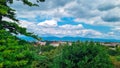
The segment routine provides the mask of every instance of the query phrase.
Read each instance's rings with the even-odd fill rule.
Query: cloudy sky
[[[18,1],[10,6],[17,10],[16,13],[16,17],[20,20],[20,24],[19,25],[23,27],[26,27],[29,32],[33,32],[38,35],[41,36],[53,36],[62,37],[67,36],[78,37],[82,37],[99,38],[105,38],[116,39],[120,39],[120,0],[47,0],[43,3],[39,3],[40,7],[28,7],[27,5],[23,5],[22,3]],[[30,0],[33,1],[34,3],[34,0]]]

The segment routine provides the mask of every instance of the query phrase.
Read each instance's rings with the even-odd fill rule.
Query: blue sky
[[[61,1],[55,0],[47,0],[43,3],[39,3],[40,7],[29,7],[25,5],[22,5],[22,3],[18,1],[12,5],[9,5],[13,8],[16,9],[16,17],[20,20],[20,24],[19,25],[26,28],[30,32],[32,32],[40,36],[53,36],[62,37],[66,36],[77,37],[82,37],[99,38],[105,38],[116,39],[120,39],[120,4],[120,0],[82,0],[59,0]],[[33,2],[35,1],[33,0],[29,0]]]

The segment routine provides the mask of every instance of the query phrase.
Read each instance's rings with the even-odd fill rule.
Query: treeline
[[[11,33],[4,30],[0,30],[0,68],[90,68],[114,68],[116,65],[116,68],[119,68],[120,56],[120,48],[118,46],[114,49],[110,49],[109,47],[106,47],[98,43],[90,42],[83,42],[77,41],[79,42],[73,42],[72,45],[67,44],[61,45],[57,47],[49,46],[51,45],[44,46],[38,45],[36,46],[35,44],[26,42],[26,41],[18,39],[17,37],[12,35]]]
[[[90,68],[88,67],[93,68],[114,68],[114,66],[110,58],[107,48],[102,45],[98,44],[100,43],[88,42],[76,42],[72,43],[72,45],[67,44],[61,45],[58,47],[52,49],[52,47],[50,51],[46,51],[44,50],[40,55],[40,57],[44,58],[40,60],[42,61],[40,61],[35,63],[36,67],[41,68]],[[43,47],[45,46],[40,46]]]
[[[39,56],[37,52],[38,52],[31,44],[26,42],[26,41],[18,39],[17,37],[12,35],[11,33],[4,30],[0,30],[0,68],[22,68],[20,67],[25,68],[31,68],[32,66],[33,61],[39,61],[39,57],[38,59]]]

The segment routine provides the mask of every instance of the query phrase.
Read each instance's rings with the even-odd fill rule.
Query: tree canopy
[[[31,36],[37,39],[39,39],[37,36],[31,33],[26,32],[26,28],[24,28],[20,27],[17,23],[15,23],[19,21],[15,18],[15,10],[8,6],[8,2],[10,4],[14,3],[15,0],[0,0],[0,68],[90,68],[113,68],[113,66],[109,56],[108,53],[112,55],[113,58],[116,57],[119,62],[120,60],[120,47],[116,47],[116,49],[114,50],[110,50],[107,52],[106,48],[97,43],[91,42],[75,42],[70,45],[68,43],[57,47],[47,46],[38,46],[36,47],[31,45],[35,45],[36,44],[26,42],[26,41],[18,39],[15,35],[14,37],[12,33],[17,34],[23,34],[29,36]],[[46,0],[34,0],[37,2],[35,3],[30,2],[30,0],[17,0],[15,1],[20,1],[29,6],[39,6],[38,4],[39,2],[43,2]],[[2,21],[3,16],[11,19],[15,21],[17,21],[15,22]],[[116,63],[116,61],[113,61],[116,66],[117,67],[119,68],[120,62]],[[117,58],[116,56],[117,54]],[[114,53],[116,54],[113,54]]]
[[[0,0],[0,29],[8,29],[9,31],[9,32],[17,34],[19,33],[22,34],[29,36],[31,36],[39,40],[39,38],[35,35],[31,33],[26,32],[26,28],[19,27],[17,23],[13,23],[5,21],[2,21],[2,18],[5,17],[6,17],[13,20],[14,21],[18,22],[19,20],[16,19],[15,14],[15,9],[13,9],[9,6],[7,5],[10,4],[14,3],[15,0],[4,0]],[[23,2],[23,4],[30,6],[39,6],[38,4],[39,2],[43,2],[46,0],[36,0],[36,3],[33,3],[29,0],[17,0],[15,1],[19,1]]]
[[[12,36],[11,33],[4,30],[0,30],[0,68],[31,68],[34,61],[39,61],[40,58],[39,57],[37,49],[38,50],[40,50],[35,48],[35,47],[28,43],[23,40],[19,40],[16,36]]]
[[[52,50],[48,52],[43,52],[41,55],[41,57],[44,57],[42,61],[36,62],[36,65],[40,68],[90,68],[88,67],[93,68],[113,68],[113,65],[107,52],[107,51],[104,46],[100,45],[99,43],[87,42],[76,42],[71,45],[68,44],[62,45],[54,49],[50,49]]]
[[[8,3],[12,4],[14,1],[12,0],[0,0],[0,19],[1,21],[2,17],[7,17],[13,20],[18,21],[15,17],[15,12],[14,14],[15,10],[8,6]],[[28,0],[15,0],[18,1],[22,1],[24,5],[25,4],[29,6],[40,6],[37,4],[35,4],[31,2]],[[37,3],[46,1],[44,0],[36,0]]]

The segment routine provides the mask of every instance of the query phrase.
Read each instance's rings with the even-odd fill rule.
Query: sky
[[[71,37],[79,37],[96,38],[115,39],[120,39],[120,0],[47,0],[44,2],[38,4],[41,6],[37,7],[28,7],[27,5],[23,5],[21,2],[17,1],[14,4],[10,5],[10,6],[16,10],[16,18],[20,20],[20,21],[19,25],[26,28],[28,32],[31,32],[40,36],[41,37],[53,36],[62,37],[68,36]],[[34,0],[29,0],[32,2],[34,2]]]

